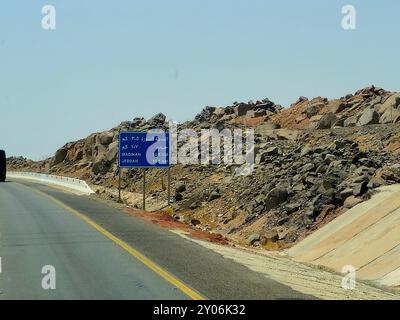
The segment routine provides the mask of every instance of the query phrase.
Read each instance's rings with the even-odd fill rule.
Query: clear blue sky
[[[179,0],[140,1],[128,0],[53,0],[41,1],[9,0],[0,2],[0,148],[5,148],[9,155],[22,155],[35,159],[51,155],[66,142],[85,137],[90,133],[107,129],[138,116],[149,117],[158,112],[163,112],[171,119],[180,121],[190,119],[206,105],[224,106],[236,101],[256,100],[267,97],[286,106],[301,96],[313,96],[338,97],[373,83],[394,91],[400,90],[400,44],[398,37],[400,26],[400,2],[396,0],[301,0],[268,1],[264,0]],[[341,27],[341,7],[346,4],[353,4],[357,10],[357,31],[344,31]],[[41,27],[41,9],[44,4],[54,5],[57,10],[57,31],[44,31]]]

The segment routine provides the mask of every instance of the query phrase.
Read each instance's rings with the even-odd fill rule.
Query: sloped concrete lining
[[[51,185],[70,190],[76,193],[89,195],[95,193],[89,186],[85,181],[73,178],[53,175],[49,175],[36,173],[26,172],[7,172],[7,178],[16,179],[22,179],[31,181],[43,184]]]
[[[355,266],[357,273],[357,278],[365,280],[371,280],[383,285],[394,286],[400,286],[400,185],[380,187],[377,193],[369,200],[354,207],[292,248],[285,252],[298,261],[324,266],[334,271],[341,272],[342,268],[347,265]]]
[[[400,278],[400,268],[398,268],[380,279],[379,280],[378,282],[382,285],[390,286],[394,284],[397,286],[400,284],[399,280]]]

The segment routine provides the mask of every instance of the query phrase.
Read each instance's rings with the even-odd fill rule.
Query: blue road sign
[[[120,132],[119,137],[119,167],[124,168],[168,168],[170,165],[170,136],[168,132],[159,131],[155,132],[149,131],[151,132]]]

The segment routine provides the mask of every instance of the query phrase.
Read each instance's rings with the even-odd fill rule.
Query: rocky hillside
[[[180,124],[178,128],[191,128],[199,131],[205,128],[254,127],[256,135],[256,166],[251,176],[234,177],[232,166],[175,165],[172,169],[174,193],[171,215],[196,227],[220,233],[241,243],[275,249],[290,246],[346,210],[369,198],[377,187],[388,184],[400,183],[400,94],[388,92],[377,87],[368,87],[338,99],[330,100],[319,97],[310,100],[302,97],[288,108],[284,108],[267,99],[245,103],[235,103],[226,107],[207,107],[191,121]],[[14,170],[42,172],[77,177],[86,180],[95,187],[99,196],[110,199],[116,199],[116,193],[118,169],[116,164],[117,148],[117,135],[119,130],[133,130],[142,131],[154,128],[166,128],[166,117],[161,113],[148,120],[138,118],[123,123],[107,132],[95,133],[84,139],[66,144],[52,158],[39,162],[34,162],[21,158],[9,158],[9,166]],[[147,172],[149,202],[153,208],[161,208],[166,200],[166,181],[165,172],[161,170],[151,170]],[[129,205],[135,206],[140,204],[141,180],[142,170],[131,169],[122,171],[123,200]]]

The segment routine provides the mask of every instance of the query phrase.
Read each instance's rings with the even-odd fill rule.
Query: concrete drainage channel
[[[82,194],[89,195],[95,193],[89,186],[85,181],[73,178],[65,177],[61,176],[41,174],[37,173],[25,172],[7,172],[7,178],[14,179],[20,179],[27,180],[38,183],[60,187],[66,189],[77,192],[77,193]]]

